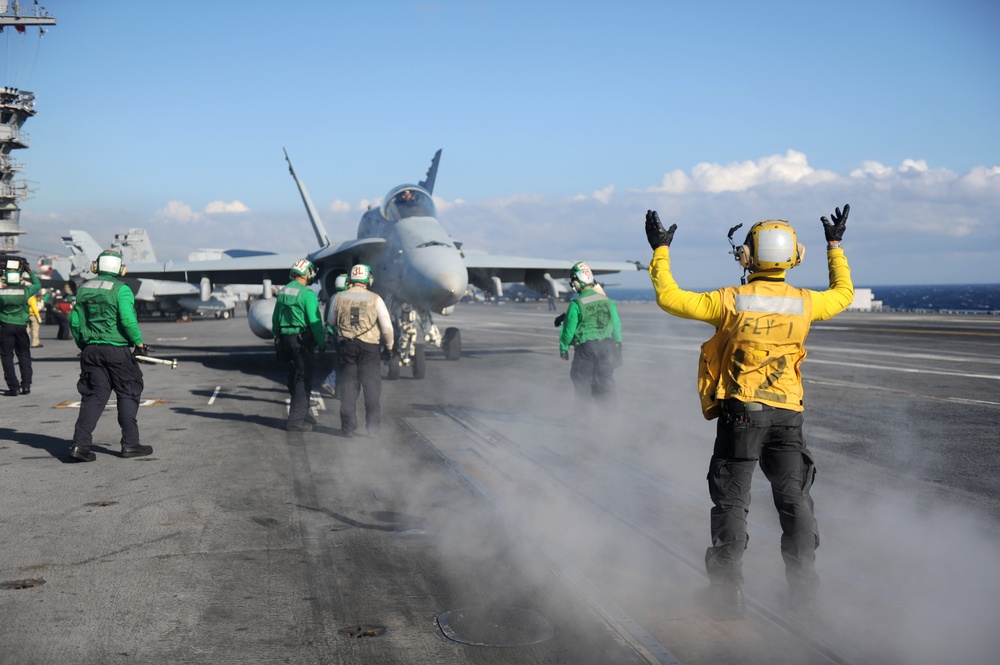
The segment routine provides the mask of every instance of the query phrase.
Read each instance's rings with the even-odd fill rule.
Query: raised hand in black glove
[[[151,354],[151,350],[144,344],[140,344],[142,345],[135,346],[132,353],[133,357],[140,356],[148,356]]]
[[[561,327],[566,317],[566,313],[563,313],[554,318],[554,327]]]
[[[825,236],[828,243],[839,243],[842,239],[845,229],[850,209],[850,205],[846,203],[841,214],[841,208],[835,208],[835,213],[831,215],[832,221],[825,216],[821,217],[821,221],[824,227]]]
[[[656,211],[648,210],[646,214],[645,228],[647,239],[652,249],[663,246],[669,247],[672,241],[677,225],[673,223],[669,229],[664,229]]]

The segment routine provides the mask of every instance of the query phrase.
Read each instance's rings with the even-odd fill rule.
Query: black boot
[[[70,448],[69,457],[74,460],[80,462],[91,462],[96,460],[96,455],[87,448],[75,445]]]
[[[728,583],[724,584],[711,584],[709,591],[709,612],[713,619],[720,621],[740,620],[744,618],[745,610],[745,599],[740,585],[735,583]]]
[[[123,447],[121,454],[121,457],[125,458],[129,458],[149,455],[152,454],[153,450],[152,446],[142,445],[137,445],[130,447]]]

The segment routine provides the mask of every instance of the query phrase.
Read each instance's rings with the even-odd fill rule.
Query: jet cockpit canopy
[[[402,185],[393,189],[387,196],[382,208],[383,217],[392,222],[411,217],[437,217],[434,203],[430,194],[422,188],[416,185]]]

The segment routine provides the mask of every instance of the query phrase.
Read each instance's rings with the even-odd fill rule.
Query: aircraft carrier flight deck
[[[65,457],[77,412],[77,348],[44,325],[43,348],[32,349],[35,378],[30,395],[0,399],[0,553],[0,663],[565,663],[569,664],[704,663],[988,663],[1000,652],[1000,437],[1000,317],[848,313],[812,326],[804,366],[806,439],[819,468],[813,492],[821,540],[816,565],[822,580],[817,610],[805,618],[790,612],[779,547],[781,532],[765,478],[755,474],[744,573],[748,613],[743,621],[714,621],[706,611],[703,556],[709,541],[709,498],[705,480],[716,424],[702,418],[694,383],[699,347],[712,333],[707,325],[669,317],[652,303],[620,303],[625,363],[616,373],[619,408],[574,417],[569,363],[560,360],[553,315],[543,303],[461,304],[444,323],[462,328],[462,358],[449,362],[441,351],[427,350],[426,378],[383,381],[383,430],[375,437],[340,438],[339,402],[316,391],[314,432],[286,433],[287,388],[271,344],[254,337],[242,319],[140,320],[145,340],[157,357],[177,360],[177,367],[143,365],[146,388],[138,424],[152,457],[120,459],[114,408],[108,407],[95,433],[95,463],[71,463]],[[316,384],[330,361],[322,357]]]

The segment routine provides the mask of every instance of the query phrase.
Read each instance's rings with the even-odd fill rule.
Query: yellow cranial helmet
[[[805,255],[805,247],[797,241],[794,229],[784,220],[764,220],[753,225],[747,235],[743,245],[735,249],[735,257],[742,267],[752,272],[767,270],[787,270],[800,264]]]

